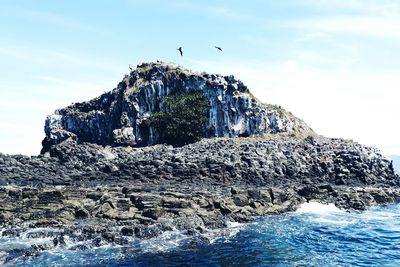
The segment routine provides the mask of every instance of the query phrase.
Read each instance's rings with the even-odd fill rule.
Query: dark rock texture
[[[0,156],[0,201],[1,221],[5,225],[23,221],[40,221],[72,224],[76,220],[95,220],[94,225],[115,226],[143,224],[147,226],[157,224],[163,225],[165,218],[174,218],[173,224],[178,224],[182,216],[191,218],[192,227],[181,226],[186,229],[219,228],[227,221],[245,222],[259,215],[295,210],[299,204],[312,200],[317,200],[324,203],[334,203],[341,208],[362,210],[372,205],[399,201],[400,195],[400,177],[394,174],[392,163],[376,150],[350,141],[317,137],[302,139],[273,134],[270,138],[222,138],[206,139],[190,145],[176,148],[164,145],[139,148],[129,147],[105,147],[90,143],[80,144],[71,139],[51,148],[50,153],[53,157]],[[98,223],[105,218],[107,223]]]
[[[269,139],[265,137],[203,139],[199,142],[181,147],[174,147],[166,145],[158,145],[140,148],[103,146],[89,143],[79,144],[71,139],[50,148],[50,157],[39,156],[35,157],[0,155],[0,185],[12,184],[26,186],[71,185],[125,185],[125,183],[143,183],[162,184],[174,182],[203,185],[216,183],[228,185],[271,186],[284,187],[288,184],[315,184],[328,183],[334,185],[361,186],[400,186],[398,177],[394,173],[391,161],[382,156],[376,149],[341,139],[332,139],[320,137],[312,137],[304,139],[288,137],[281,135],[271,135]]]
[[[46,137],[43,142],[43,154],[53,145],[60,143],[69,138],[82,142],[89,142],[104,145],[132,145],[144,146],[163,142],[159,132],[145,123],[151,113],[165,110],[164,97],[173,94],[193,92],[202,92],[209,102],[208,121],[205,130],[205,137],[226,137],[249,136],[257,134],[286,132],[291,133],[308,133],[312,130],[302,121],[279,107],[262,104],[252,96],[247,88],[240,80],[236,80],[233,76],[224,76],[202,73],[197,73],[172,64],[159,62],[141,64],[118,84],[117,88],[90,101],[76,104],[56,111],[53,115],[47,117],[45,128]]]
[[[362,210],[372,205],[396,202],[400,201],[400,177],[394,173],[393,164],[375,149],[348,140],[325,138],[317,135],[300,120],[280,108],[262,104],[253,99],[244,85],[232,77],[194,73],[166,63],[142,64],[121,82],[117,88],[89,102],[81,103],[59,110],[46,120],[46,135],[42,155],[34,157],[0,154],[0,234],[4,237],[16,237],[29,234],[32,238],[52,237],[51,245],[33,245],[27,255],[36,255],[45,249],[67,245],[66,239],[80,244],[70,249],[83,249],[109,244],[125,245],[130,238],[149,239],[176,228],[193,239],[189,243],[194,247],[207,244],[208,240],[201,235],[211,229],[225,228],[228,222],[248,222],[257,216],[292,211],[305,202],[315,200],[324,203],[333,203],[340,208]],[[163,110],[162,97],[175,92],[203,91],[211,105],[208,127],[209,138],[179,148],[159,143],[158,134],[151,129],[144,130],[142,124],[151,112]]]

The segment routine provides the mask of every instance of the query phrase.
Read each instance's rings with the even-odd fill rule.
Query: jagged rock
[[[122,227],[124,228],[121,228],[121,234],[124,236],[133,236],[134,234],[134,229],[126,227]]]
[[[42,145],[46,155],[33,157],[0,154],[0,224],[4,236],[17,236],[24,230],[35,228],[60,229],[53,232],[35,232],[37,237],[52,237],[54,247],[64,245],[64,235],[76,241],[92,240],[91,244],[79,246],[71,249],[84,249],[109,243],[125,245],[127,241],[124,236],[151,238],[173,229],[179,229],[195,238],[190,246],[197,247],[206,241],[196,237],[208,228],[222,228],[227,226],[227,221],[248,222],[256,216],[293,211],[303,202],[317,200],[324,203],[333,203],[340,208],[362,210],[369,206],[400,201],[400,177],[394,173],[392,162],[381,155],[378,150],[342,139],[325,138],[315,134],[301,121],[278,107],[262,104],[253,99],[246,87],[233,77],[193,73],[176,66],[163,63],[142,64],[121,82],[117,88],[89,102],[81,103],[59,110],[46,121],[46,137]],[[163,97],[174,93],[202,91],[211,104],[207,129],[208,138],[179,148],[163,144],[146,146],[162,142],[158,133],[143,126],[150,113],[163,110]],[[37,253],[47,247],[37,247],[28,253]]]
[[[210,240],[206,237],[201,235],[196,235],[192,237],[186,245],[188,248],[193,249],[198,249],[204,247],[205,247],[210,244]]]
[[[151,209],[147,209],[143,210],[142,215],[146,217],[152,218],[152,219],[156,220],[162,215],[163,211],[163,210],[157,208],[153,208]]]
[[[133,127],[125,127],[127,128],[117,129],[113,130],[113,136],[114,144],[117,145],[132,145],[132,146],[136,144],[135,140],[136,140]]]
[[[49,190],[43,192],[38,195],[39,201],[39,202],[46,203],[50,203],[55,202],[53,203],[61,202],[64,198],[64,197],[60,191],[56,190]]]
[[[163,231],[164,230],[162,226],[158,225],[154,224],[156,225],[147,226],[149,227],[138,226],[134,228],[134,233],[137,238],[144,239],[149,239],[157,236],[161,234]]]
[[[162,203],[163,207],[168,208],[176,208],[174,209],[181,208],[185,208],[190,207],[191,204],[188,201],[174,198],[168,197],[164,198],[163,197]]]
[[[75,213],[75,217],[78,219],[84,219],[89,217],[89,212],[87,210],[83,208],[78,208],[80,209],[77,209]]]
[[[7,223],[11,220],[13,216],[11,212],[6,211],[2,211],[0,214],[0,223]]]
[[[151,113],[165,110],[164,97],[172,94],[192,92],[202,92],[209,102],[210,106],[205,133],[207,137],[227,137],[249,136],[267,133],[282,133],[280,132],[307,134],[313,131],[304,122],[279,107],[262,104],[252,96],[246,86],[240,81],[231,76],[212,75],[190,71],[171,63],[156,62],[138,65],[136,70],[132,71],[115,89],[87,102],[77,103],[62,109],[56,110],[54,114],[47,117],[45,125],[46,137],[43,142],[42,154],[49,151],[51,147],[67,140],[76,140],[80,142],[89,142],[104,145],[149,145],[163,142],[162,135],[145,123]]]
[[[60,235],[56,237],[53,240],[53,244],[55,247],[60,246],[65,246],[66,244],[65,240],[63,235]]]
[[[247,197],[248,196],[242,195],[237,195],[233,197],[233,200],[235,204],[236,205],[241,207],[249,205],[249,201]]]

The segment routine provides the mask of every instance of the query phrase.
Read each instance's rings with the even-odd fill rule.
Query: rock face
[[[0,156],[0,185],[14,184],[26,186],[71,185],[119,185],[123,186],[127,183],[169,184],[174,182],[180,184],[203,185],[219,183],[239,186],[244,185],[251,187],[264,186],[285,187],[289,185],[317,184],[326,183],[336,185],[359,186],[400,186],[400,178],[395,175],[391,161],[380,154],[376,149],[345,140],[319,137],[302,139],[282,136],[278,134],[269,140],[265,137],[225,138],[204,139],[198,142],[181,147],[174,147],[166,145],[158,145],[146,147],[120,147],[104,146],[88,143],[80,144],[71,139],[49,149],[52,157]]]
[[[249,136],[267,133],[307,133],[312,131],[305,123],[279,107],[262,104],[252,96],[247,88],[240,80],[236,80],[233,76],[224,76],[202,73],[196,73],[173,64],[158,62],[141,64],[118,84],[117,88],[90,101],[82,103],[78,103],[56,111],[46,119],[45,128],[46,137],[43,142],[43,148],[42,152],[46,152],[53,145],[58,144],[69,138],[82,142],[89,142],[104,145],[130,145],[145,146],[164,142],[157,130],[148,126],[145,122],[151,113],[165,110],[164,97],[168,95],[201,91],[209,102],[208,122],[205,126],[205,137],[226,137]]]
[[[394,173],[393,162],[384,157],[375,149],[348,140],[327,138],[316,135],[306,124],[281,108],[262,104],[255,100],[244,85],[232,77],[194,73],[171,64],[152,63],[141,65],[121,82],[116,89],[93,100],[58,110],[46,119],[46,137],[43,143],[43,154],[35,157],[0,154],[0,235],[6,238],[51,238],[51,242],[32,246],[30,250],[11,250],[0,256],[0,265],[15,257],[38,255],[44,250],[67,246],[68,240],[76,243],[71,250],[92,248],[108,244],[125,246],[132,238],[146,239],[155,237],[176,228],[192,238],[192,244],[208,243],[202,234],[228,226],[226,221],[247,222],[258,216],[293,211],[303,202],[316,200],[323,203],[333,203],[340,208],[362,210],[372,205],[400,202],[400,177]],[[179,147],[161,144],[160,133],[150,128],[144,123],[152,112],[164,111],[163,97],[174,93],[202,91],[210,103],[209,118],[205,128],[207,137],[198,142]]]
[[[0,230],[2,238],[30,238],[29,242],[43,245],[41,238],[51,239],[37,251],[37,246],[22,251],[7,250],[7,259],[29,255],[34,256],[43,251],[67,247],[66,239],[70,250],[89,249],[107,244],[128,246],[133,239],[148,239],[156,237],[166,231],[179,230],[195,243],[199,238],[208,242],[207,235],[227,226],[227,222],[247,222],[258,216],[293,211],[302,203],[315,200],[322,203],[334,203],[338,208],[363,210],[372,205],[400,202],[400,177],[394,174],[391,161],[385,158],[375,149],[346,140],[318,137],[301,139],[275,134],[269,140],[265,137],[231,138],[212,138],[181,147],[158,145],[143,147],[106,147],[90,143],[78,144],[73,138],[52,147],[50,153],[53,157],[39,156],[35,157],[0,155]]]

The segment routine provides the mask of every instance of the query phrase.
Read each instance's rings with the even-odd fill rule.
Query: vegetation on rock
[[[208,120],[209,103],[206,97],[200,92],[193,93],[186,93],[167,96],[164,100],[165,106],[165,111],[152,113],[149,119],[149,126],[155,128],[163,135],[162,138],[167,143],[176,146],[181,146],[198,141],[205,136],[205,127]]]

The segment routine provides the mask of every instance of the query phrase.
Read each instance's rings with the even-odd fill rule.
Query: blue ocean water
[[[38,256],[26,259],[18,259],[9,263],[8,266],[400,266],[400,204],[376,207],[364,212],[350,213],[339,210],[332,205],[323,205],[316,203],[306,203],[296,212],[274,216],[266,216],[253,223],[245,225],[233,224],[226,233],[209,233],[212,243],[202,242],[202,238],[195,242],[176,231],[168,232],[159,237],[143,241],[132,240],[128,247],[101,247],[96,249],[84,251],[63,249],[51,250],[43,253]],[[22,246],[30,240],[12,240],[0,239],[0,251],[16,245]]]

